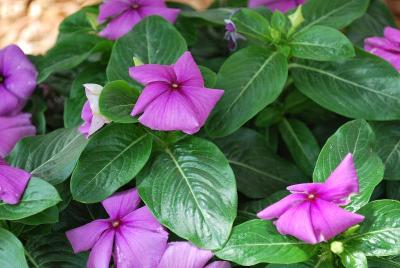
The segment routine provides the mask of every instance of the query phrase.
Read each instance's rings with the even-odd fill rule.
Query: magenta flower
[[[360,215],[346,211],[338,206],[347,205],[350,201],[350,196],[359,192],[358,180],[352,155],[348,154],[324,183],[306,183],[289,186],[287,189],[292,193],[276,203],[266,208],[256,215],[260,218],[270,220],[275,218],[279,218],[275,223],[279,232],[284,235],[288,234],[293,236],[310,244],[314,244],[329,240],[338,234],[346,230],[350,227],[363,221],[364,217]]]
[[[20,200],[30,179],[31,174],[21,169],[16,168],[9,166],[0,156],[0,200],[6,203],[11,204],[17,204]]]
[[[249,0],[248,6],[252,8],[256,7],[265,6],[271,10],[274,11],[278,10],[282,12],[287,12],[287,11],[296,7],[299,5],[303,4],[306,0]]]
[[[100,10],[98,18],[98,23],[103,23],[110,20],[108,24],[100,33],[101,36],[113,40],[117,39],[129,32],[133,27],[145,17],[153,15],[158,15],[173,23],[174,23],[180,11],[179,9],[167,8],[164,0],[105,0],[103,4],[100,6]]]
[[[207,265],[206,265],[214,255],[211,251],[199,249],[188,242],[175,242],[167,244],[169,245],[163,256],[157,268],[221,268],[230,268],[231,266],[229,262],[223,261],[215,261]]]
[[[225,29],[226,31],[224,39],[228,41],[228,49],[231,51],[233,51],[237,49],[237,41],[240,39],[244,39],[244,37],[236,31],[236,27],[233,21],[229,19],[225,19],[227,20],[224,20],[225,24]]]
[[[20,112],[28,99],[30,97],[36,86],[37,72],[35,68],[20,48],[15,45],[10,45],[0,50],[0,116],[14,115]]]
[[[380,57],[384,59],[394,66],[400,72],[400,30],[390,27],[386,27],[384,31],[384,37],[373,37],[365,39],[364,46],[365,50]]]
[[[31,115],[27,113],[22,113],[15,116],[0,116],[0,157],[4,157],[8,155],[12,150],[17,142],[23,138],[29,136],[35,135],[36,131],[35,127],[31,123]]]
[[[67,237],[71,244],[75,253],[91,250],[87,265],[88,268],[108,268],[112,253],[114,257],[114,263],[117,268],[123,268],[127,267],[132,268],[155,267],[158,263],[167,246],[168,234],[154,217],[146,206],[139,207],[140,199],[136,189],[132,189],[123,192],[117,193],[101,202],[110,217],[111,218],[97,220],[66,232]]]
[[[223,94],[223,90],[205,88],[203,79],[199,69],[194,60],[190,52],[185,52],[174,65],[169,65],[148,64],[130,68],[129,71],[131,77],[146,86],[135,105],[131,115],[135,116],[142,113],[138,120],[144,125],[154,130],[171,131],[180,130],[188,134],[196,133],[203,126],[211,111]]]
[[[102,127],[106,124],[111,122],[107,118],[100,113],[99,102],[99,98],[103,88],[102,86],[95,84],[84,84],[85,90],[88,101],[86,101],[83,107],[82,111],[81,116],[84,121],[84,123],[79,127],[79,131],[87,137],[87,138],[93,134]]]

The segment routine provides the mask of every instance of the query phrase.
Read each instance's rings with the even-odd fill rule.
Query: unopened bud
[[[343,243],[338,241],[333,241],[330,245],[330,250],[334,253],[338,255],[342,253],[344,250]]]
[[[137,66],[135,67],[140,66],[145,64],[139,59],[139,58],[134,56],[133,59],[134,66]]]
[[[298,28],[305,20],[302,13],[302,5],[300,5],[292,15],[288,16],[288,17],[290,21],[292,26],[290,31],[292,32]]]

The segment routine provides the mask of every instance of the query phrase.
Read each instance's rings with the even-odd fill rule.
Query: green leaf
[[[152,137],[140,127],[134,124],[111,124],[103,129],[92,137],[79,159],[77,166],[72,175],[71,182],[71,191],[74,199],[81,202],[88,203],[95,203],[103,200],[115,192],[117,189],[131,181],[146,163],[150,155],[152,146]]]
[[[217,77],[216,73],[212,71],[212,70],[208,68],[203,66],[199,66],[199,68],[203,77],[205,83],[205,87],[209,88],[213,88],[216,82]]]
[[[318,62],[304,61],[292,64],[293,77],[297,88],[304,94],[323,107],[342,115],[353,118],[362,118],[368,120],[391,120],[400,119],[400,74],[390,65],[386,61],[365,52],[358,51],[358,56],[352,59],[336,62],[322,63]],[[379,109],[371,109],[371,107],[379,107]]]
[[[222,259],[231,261],[245,266],[249,266],[261,263],[274,263],[287,264],[301,262],[310,258],[315,252],[318,246],[310,245],[289,236],[285,236],[278,233],[275,227],[271,221],[256,220],[252,220],[234,227],[230,238],[224,248],[215,252],[216,256]]]
[[[181,237],[189,240],[199,247],[210,249],[217,249],[222,247],[229,237],[233,222],[236,216],[237,202],[236,186],[233,173],[225,157],[213,143],[199,138],[192,137],[175,144],[156,157],[152,163],[138,176],[137,186],[142,199],[160,222]]]
[[[6,268],[28,268],[28,266],[24,254],[24,248],[21,242],[10,232],[0,227],[0,266]]]
[[[363,252],[357,251],[350,251],[345,249],[340,255],[341,261],[344,267],[349,268],[368,268],[367,258],[366,257]]]
[[[77,32],[89,32],[93,30],[90,23],[88,19],[88,15],[92,14],[97,15],[98,13],[98,8],[94,6],[89,6],[83,8],[69,16],[64,19],[61,23],[59,27],[60,35],[65,34]]]
[[[375,138],[374,132],[365,120],[355,120],[347,123],[340,127],[327,141],[322,149],[317,161],[313,176],[314,182],[324,182],[348,153],[352,153],[356,168],[359,181],[359,194],[351,198],[352,202],[346,208],[351,211],[355,211],[364,205],[368,203],[374,189],[383,178],[383,174],[384,166],[377,154],[373,152],[372,148]]]
[[[216,87],[225,91],[223,96],[215,108],[206,126],[208,134],[215,137],[221,137],[231,134],[278,97],[284,87],[288,73],[286,57],[277,52],[273,52],[257,47],[248,47],[237,52],[228,58],[218,73]]]
[[[133,123],[137,122],[137,119],[130,115],[132,111],[140,92],[139,88],[130,86],[127,82],[121,80],[119,81],[114,81],[109,83],[104,87],[99,100],[100,112],[105,116],[112,121],[119,123]]]
[[[208,9],[204,11],[200,12],[196,11],[184,11],[180,13],[180,17],[181,16],[188,18],[196,19],[200,19],[206,22],[218,25],[224,25],[224,20],[230,17],[234,9],[228,8],[216,8],[214,9]]]
[[[187,46],[185,40],[174,27],[173,25],[162,18],[157,16],[151,16],[144,19],[133,28],[128,34],[116,41],[111,56],[107,69],[107,76],[109,81],[118,80],[124,80],[134,84],[134,82],[129,75],[128,69],[133,66],[133,57],[138,57],[144,64],[173,64],[187,50]]]
[[[228,137],[217,139],[216,142],[226,156],[235,173],[239,191],[252,198],[262,198],[279,190],[285,189],[288,185],[302,182],[303,174],[293,164],[278,156],[271,150],[266,142],[266,138],[262,136],[253,130],[243,128]]]
[[[235,24],[237,32],[242,34],[248,38],[262,41],[264,42],[268,40],[270,35],[269,32],[270,31],[269,26],[269,21],[261,15],[256,11],[251,9],[243,8],[236,13],[232,16],[232,20]]]
[[[39,213],[23,219],[17,221],[17,222],[28,225],[34,225],[49,224],[53,224],[58,222],[59,218],[59,211],[56,205],[51,207],[46,209]]]
[[[41,179],[34,177],[30,179],[30,180],[22,198],[17,205],[11,205],[1,202],[0,205],[0,219],[5,220],[17,220],[25,218],[34,215],[47,209],[57,204],[61,200],[57,191],[52,185]]]
[[[349,247],[353,250],[362,252],[367,256],[389,256],[391,255],[396,256],[400,255],[400,219],[399,215],[400,211],[400,202],[392,200],[378,200],[370,203],[360,209],[357,213],[364,215],[365,219],[361,224],[359,231],[350,236],[347,237],[342,241],[345,242],[345,247]]]
[[[8,158],[10,164],[18,167],[30,172],[34,176],[39,177],[54,185],[61,183],[69,177],[82,151],[87,144],[87,140],[75,129],[59,129],[47,134],[25,138],[17,144]]]
[[[292,56],[299,58],[321,61],[332,61],[352,57],[355,55],[354,49],[352,44],[344,34],[332,28],[324,26],[314,26],[296,35],[289,43],[291,50]]]
[[[368,267],[371,268],[400,268],[400,256],[394,256],[396,257],[389,256],[391,257],[380,257],[382,258],[374,257],[368,257]]]
[[[281,135],[295,162],[302,170],[305,174],[310,175],[312,174],[320,149],[316,139],[312,133],[307,126],[303,122],[296,120],[289,120],[285,119],[280,123],[279,128]]]

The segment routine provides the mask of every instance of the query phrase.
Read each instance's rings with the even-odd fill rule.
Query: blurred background
[[[0,0],[0,48],[12,43],[19,45],[27,54],[41,54],[48,50],[54,43],[57,36],[57,28],[62,19],[78,10],[81,6],[89,5],[101,2],[100,0]],[[199,10],[207,8],[214,0],[170,0],[176,2],[181,2],[186,3]],[[400,23],[400,0],[385,0],[391,9],[398,17]]]

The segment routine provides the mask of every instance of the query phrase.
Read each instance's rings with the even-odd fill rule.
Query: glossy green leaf
[[[396,257],[390,256],[388,257],[379,257],[381,258],[375,257],[368,257],[368,267],[371,268],[400,268],[400,256],[394,256]]]
[[[236,186],[233,173],[226,159],[216,146],[210,142],[199,138],[192,137],[175,144],[156,157],[138,177],[137,186],[142,199],[160,222],[181,237],[189,240],[199,247],[210,249],[217,249],[222,247],[229,237],[233,222],[236,216],[237,202]]]
[[[109,83],[104,87],[99,100],[100,112],[105,116],[112,121],[120,123],[133,123],[137,122],[137,119],[130,115],[132,111],[140,92],[139,88],[130,86],[127,82],[123,81],[114,81]]]
[[[252,220],[234,227],[230,238],[224,248],[214,253],[221,259],[232,261],[241,265],[249,266],[261,263],[274,263],[287,264],[305,261],[314,255],[318,246],[310,245],[289,236],[285,236],[278,233],[275,227],[271,221],[256,220]]]
[[[366,121],[362,120],[355,120],[347,123],[340,127],[327,141],[322,149],[317,161],[313,176],[314,182],[322,182],[326,180],[333,171],[348,153],[352,153],[355,163],[359,180],[359,194],[351,198],[351,202],[346,208],[351,211],[355,211],[364,205],[368,203],[374,189],[383,178],[384,165],[378,156],[372,151],[375,136],[373,131]]]
[[[77,166],[72,175],[71,182],[71,191],[74,199],[81,202],[88,203],[95,203],[103,200],[112,194],[119,188],[132,180],[145,164],[150,156],[152,145],[152,140],[149,134],[140,127],[134,124],[111,124],[103,129],[92,137],[79,159]]]
[[[138,57],[144,64],[172,64],[187,50],[187,46],[185,40],[175,28],[173,25],[162,18],[157,16],[151,16],[144,19],[134,27],[135,28],[115,43],[107,69],[107,76],[109,81],[118,80],[124,80],[131,83],[135,83],[129,75],[128,68],[134,66],[133,57]]]
[[[24,254],[24,248],[21,242],[10,232],[0,227],[0,266],[6,268],[28,268],[28,266]]]
[[[345,268],[368,268],[367,258],[366,257],[364,253],[359,251],[355,251],[347,250],[346,249],[340,254],[340,258],[342,263]]]
[[[231,134],[278,97],[282,90],[286,81],[288,73],[287,68],[287,59],[281,54],[277,52],[273,52],[257,47],[248,47],[237,52],[228,58],[219,71],[217,79],[216,88],[224,90],[224,94],[212,113],[206,126],[207,131],[211,136],[220,137]]]
[[[57,223],[59,219],[59,211],[56,205],[51,207],[46,209],[39,213],[23,219],[16,221],[27,225],[31,225],[50,224]]]
[[[264,42],[268,40],[269,36],[269,21],[261,15],[256,11],[251,9],[243,8],[232,16],[232,20],[236,27],[237,32],[242,34],[248,38],[258,40],[264,41]]]
[[[69,177],[82,151],[85,147],[87,143],[87,139],[75,129],[59,129],[47,134],[24,138],[23,140],[18,143],[8,158],[9,162],[13,165],[28,171],[33,175],[41,178],[54,185],[61,183]]]
[[[253,130],[244,128],[227,137],[215,140],[226,156],[235,173],[239,191],[252,198],[262,198],[279,190],[285,189],[288,185],[303,182],[304,175],[291,163],[275,154],[268,145],[265,138]]]
[[[203,66],[199,66],[199,68],[203,77],[205,83],[205,87],[209,88],[213,88],[216,82],[217,77],[216,73],[212,71],[212,70],[208,68]]]

